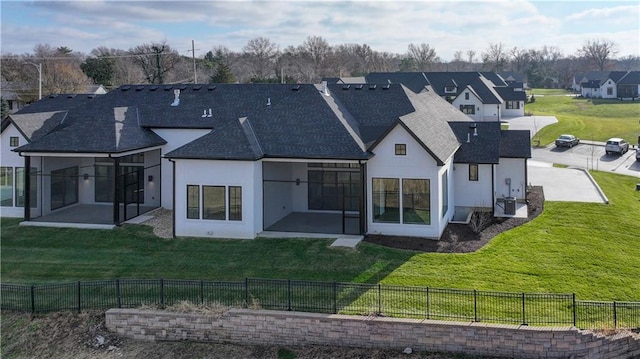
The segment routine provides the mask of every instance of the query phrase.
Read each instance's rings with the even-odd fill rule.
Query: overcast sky
[[[443,60],[450,61],[456,51],[475,50],[479,56],[492,43],[502,43],[508,48],[540,48],[545,45],[558,47],[566,55],[573,54],[586,40],[605,39],[613,41],[618,45],[618,57],[629,55],[640,56],[640,0],[622,1],[527,1],[523,0],[483,1],[276,1],[15,1],[1,0],[1,52],[17,54],[30,53],[38,43],[67,47],[86,53],[99,46],[124,49],[147,43],[166,41],[173,48],[190,56],[191,40],[195,40],[196,56],[201,56],[215,46],[225,46],[234,51],[241,51],[248,40],[257,37],[266,37],[283,49],[290,45],[299,46],[309,36],[321,36],[332,45],[347,43],[367,44],[376,51],[406,53],[409,44],[429,43]]]

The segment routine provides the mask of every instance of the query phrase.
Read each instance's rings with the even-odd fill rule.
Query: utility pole
[[[27,62],[25,63],[30,64],[34,66],[38,69],[39,81],[39,100],[42,99],[42,63],[40,63],[36,64],[31,62]]]
[[[198,83],[197,82],[197,77],[196,64],[195,53],[195,49],[194,40],[192,40],[192,54],[193,62],[194,80],[194,84]]]

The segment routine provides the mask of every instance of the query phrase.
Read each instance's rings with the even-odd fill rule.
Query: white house
[[[3,216],[24,217],[24,224],[39,225],[79,223],[107,227],[116,225],[159,207],[173,209],[175,236],[230,238],[254,238],[264,231],[277,231],[397,235],[438,238],[458,211],[491,211],[497,216],[521,215],[526,202],[526,162],[530,154],[529,131],[503,131],[497,121],[475,123],[429,88],[417,94],[398,84],[338,84],[330,85],[223,84],[217,85],[155,85],[125,86],[77,105],[41,102],[30,112],[11,115],[3,125],[2,144],[29,128],[38,136],[24,136],[7,151],[3,148],[2,173],[12,173],[11,181],[3,174]],[[4,194],[33,186],[21,202]],[[30,176],[21,175],[16,168],[32,168]],[[25,200],[35,204],[33,208],[21,208]]]
[[[628,73],[625,71],[590,71],[585,74],[581,82],[581,95],[584,97],[609,99],[618,98],[617,87],[617,82],[624,77]]]

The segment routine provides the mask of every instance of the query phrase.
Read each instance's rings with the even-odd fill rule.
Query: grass
[[[545,145],[551,143],[561,134],[565,133],[572,134],[582,139],[598,141],[604,141],[612,137],[622,137],[634,144],[640,131],[638,120],[640,116],[640,102],[635,102],[612,100],[579,98],[566,96],[537,96],[535,102],[526,104],[526,111],[538,116],[556,116],[558,123],[553,125],[547,126],[540,130],[535,137],[540,139],[540,144]]]
[[[639,234],[640,193],[634,190],[638,178],[594,171],[594,176],[610,200],[610,204],[547,202],[543,213],[533,221],[498,236],[477,253],[463,254],[421,253],[386,248],[362,242],[355,250],[330,248],[331,239],[259,239],[255,240],[163,239],[154,236],[148,226],[128,225],[112,231],[44,228],[19,226],[16,219],[2,219],[1,266],[2,281],[29,284],[122,278],[163,278],[219,280],[239,280],[246,277],[279,278],[418,286],[522,292],[576,293],[578,299],[640,301],[640,243]]]

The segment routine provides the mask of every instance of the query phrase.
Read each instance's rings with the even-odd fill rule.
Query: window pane
[[[229,220],[242,221],[242,188],[238,186],[229,186]]]
[[[478,181],[478,165],[476,164],[469,164],[469,181]]]
[[[113,186],[114,166],[95,165],[95,202],[113,202]]]
[[[430,224],[430,200],[429,179],[403,179],[402,189],[403,193],[403,223],[418,224]]]
[[[399,179],[381,178],[373,178],[373,222],[382,222],[399,223]]]
[[[51,210],[70,205],[78,202],[78,167],[71,167],[57,170],[51,172],[51,184],[50,188],[51,192]]]
[[[308,171],[308,203],[309,209],[316,210],[322,209],[322,171]]]
[[[16,168],[16,192],[16,206],[20,207],[24,207],[24,168]],[[33,208],[37,207],[37,177],[36,173],[38,168],[32,167],[31,170],[30,189],[31,187],[30,196],[30,207]]]
[[[187,185],[187,219],[199,219],[199,186],[193,185]]]
[[[225,186],[203,186],[203,219],[224,220],[226,219],[225,194]]]
[[[446,214],[448,210],[448,171],[443,172],[442,181],[442,196],[443,194],[442,203],[442,216],[443,218]]]
[[[13,206],[13,167],[0,167],[0,176],[1,202],[1,206]]]

